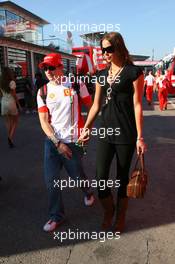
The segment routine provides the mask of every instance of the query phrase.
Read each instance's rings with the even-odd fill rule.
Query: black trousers
[[[102,180],[105,182],[105,188],[101,188],[99,183],[98,186],[98,195],[100,199],[106,198],[107,197],[111,194],[111,190],[107,185],[107,181],[109,178],[109,173],[111,164],[114,157],[115,155],[116,157],[117,166],[116,175],[116,179],[120,179],[120,186],[118,189],[118,197],[123,198],[127,197],[126,193],[126,189],[129,179],[129,171],[136,144],[115,144],[109,143],[105,141],[99,140],[97,144],[97,150],[96,171],[96,177],[97,181]]]

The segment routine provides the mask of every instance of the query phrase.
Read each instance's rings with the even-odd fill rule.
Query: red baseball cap
[[[46,55],[44,58],[43,62],[40,63],[39,66],[41,69],[45,67],[46,66],[51,66],[55,67],[59,66],[63,66],[62,58],[60,54],[56,53],[53,53]]]

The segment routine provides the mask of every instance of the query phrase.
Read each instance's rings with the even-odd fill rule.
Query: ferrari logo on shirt
[[[72,96],[73,94],[73,89],[67,88],[68,89],[64,89],[64,96]]]
[[[55,94],[53,93],[51,93],[48,95],[50,99],[53,99],[55,96]]]

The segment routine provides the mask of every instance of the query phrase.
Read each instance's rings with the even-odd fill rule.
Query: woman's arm
[[[143,114],[142,105],[142,101],[144,86],[144,76],[142,75],[138,77],[138,79],[133,82],[134,90],[134,97],[133,95],[134,107],[135,115],[137,134],[137,153],[139,154],[140,150],[142,153],[146,150],[146,146],[144,142],[143,135]]]
[[[16,90],[14,89],[12,90],[11,88],[11,94],[14,98],[16,102],[16,103],[20,110],[21,110],[21,106],[19,102],[18,98],[16,94]]]
[[[20,110],[21,110],[21,106],[19,102],[18,98],[16,94],[16,82],[13,80],[12,80],[9,85],[10,89],[10,92],[12,96],[13,96],[16,103]]]
[[[100,110],[102,102],[102,89],[99,83],[97,81],[96,86],[96,88],[94,100],[92,107],[91,107],[85,124],[84,127],[83,131],[78,141],[80,142],[87,141],[89,138],[89,129],[91,128],[94,121],[96,117]]]

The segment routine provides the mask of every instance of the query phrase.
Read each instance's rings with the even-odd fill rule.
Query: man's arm
[[[54,131],[52,127],[51,126],[48,121],[49,117],[48,112],[38,112],[39,114],[39,118],[41,126],[42,129],[48,138],[50,138],[54,135]]]
[[[72,152],[67,145],[62,142],[56,138],[55,133],[53,129],[48,120],[49,120],[49,115],[47,110],[47,112],[45,111],[41,112],[42,110],[42,108],[40,108],[38,112],[39,114],[39,118],[42,130],[43,130],[46,135],[55,145],[55,146],[60,154],[63,154],[67,159],[71,159],[72,155]],[[43,111],[45,108],[47,106],[43,107]]]

